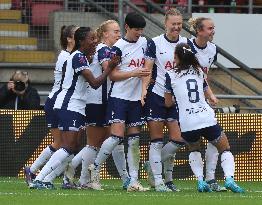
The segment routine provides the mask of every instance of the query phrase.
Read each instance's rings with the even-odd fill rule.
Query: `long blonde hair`
[[[103,39],[103,33],[107,31],[109,23],[110,24],[117,23],[118,25],[118,22],[114,20],[106,20],[108,21],[104,21],[96,30],[96,32],[95,30],[97,36],[98,42],[101,42]]]

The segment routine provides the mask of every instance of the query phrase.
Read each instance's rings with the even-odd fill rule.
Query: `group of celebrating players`
[[[223,191],[230,190],[237,193],[245,192],[242,188],[238,186],[234,180],[235,165],[233,156],[226,136],[217,122],[214,111],[209,104],[213,105],[217,104],[217,99],[208,85],[207,76],[209,68],[216,59],[217,54],[215,45],[211,42],[214,35],[214,22],[209,18],[202,17],[188,21],[196,34],[195,38],[190,39],[180,36],[183,20],[181,13],[175,9],[171,9],[166,12],[164,24],[167,32],[152,39],[148,39],[142,36],[146,23],[145,19],[137,13],[133,12],[128,13],[125,19],[125,35],[121,38],[120,27],[116,21],[110,20],[103,22],[95,32],[90,27],[64,26],[61,31],[61,45],[63,49],[58,57],[54,73],[55,81],[53,88],[45,104],[45,110],[48,126],[54,138],[54,142],[43,150],[31,167],[25,167],[26,180],[30,188],[41,189],[54,189],[53,180],[64,172],[62,188],[69,189],[73,188],[103,190],[100,181],[99,173],[104,162],[112,154],[116,167],[123,182],[123,189],[130,191],[145,191],[149,189],[142,186],[138,178],[140,156],[139,141],[140,129],[143,124],[147,123],[151,140],[149,148],[149,161],[145,162],[144,167],[148,175],[149,184],[158,192],[175,192],[180,190],[174,185],[172,176],[176,152],[182,147],[187,146],[190,150],[189,163],[193,172],[197,179],[197,188],[199,192]],[[224,171],[225,181],[224,186],[220,186],[215,179],[215,171],[219,154],[221,154],[221,165]],[[206,173],[204,180],[203,162],[201,157],[199,141],[202,136],[209,141],[205,153]],[[84,127],[86,128],[87,138],[87,144],[78,154],[80,130]],[[73,182],[76,168],[82,163],[82,167],[80,179],[77,185]],[[165,125],[168,130],[169,142],[163,145],[163,130]],[[128,152],[125,156],[123,140],[125,135],[128,139]],[[41,171],[36,175],[42,166]]]

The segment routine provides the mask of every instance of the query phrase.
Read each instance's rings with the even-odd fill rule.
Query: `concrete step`
[[[53,63],[55,60],[55,53],[50,51],[23,51],[7,50],[3,50],[1,51],[0,52],[0,60],[1,62],[20,63]]]
[[[0,10],[0,20],[14,20],[18,22],[22,21],[21,20],[21,18],[22,14],[20,10]]]
[[[11,9],[12,5],[12,4],[11,0],[0,0],[0,9],[2,10],[6,9],[7,10]]]
[[[234,92],[239,95],[258,95],[252,91],[242,84],[237,81],[227,74],[220,70],[215,70],[217,71],[211,72],[210,78],[215,80],[221,83],[226,87]],[[261,82],[257,80],[253,77],[246,73],[240,70],[237,70],[233,72],[250,83],[258,89],[262,90],[262,82]],[[257,107],[262,107],[262,101],[260,100],[247,100],[251,103]],[[242,105],[241,101],[235,100],[224,100],[226,99],[222,100],[221,101],[222,104],[228,103],[230,102],[236,104],[238,101],[238,104]],[[221,89],[212,87],[214,93],[217,94],[228,94],[222,92]],[[261,74],[260,70],[257,72]]]
[[[19,37],[0,37],[0,49],[5,50],[16,50],[14,49],[23,50],[37,50],[37,38],[33,38],[25,37],[27,38]]]
[[[10,23],[0,23],[0,38],[1,36],[18,37],[28,37],[29,25],[27,24]]]

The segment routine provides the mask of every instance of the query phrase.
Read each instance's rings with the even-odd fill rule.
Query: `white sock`
[[[223,169],[225,178],[232,177],[234,177],[235,168],[234,157],[230,151],[224,151],[221,155],[221,166]]]
[[[170,182],[174,181],[173,180],[173,170],[174,166],[175,162],[174,164],[176,154],[173,154],[175,155],[169,157],[169,159],[164,162],[163,161],[164,171],[165,183]]]
[[[209,143],[208,142],[205,154],[206,166],[206,181],[208,181],[214,179],[215,179],[215,172],[217,164],[219,154],[217,149],[213,144]]]
[[[112,152],[112,156],[117,169],[120,176],[123,182],[125,182],[129,176],[127,171],[126,160],[124,149],[124,144],[122,143],[116,146]]]
[[[65,183],[69,183],[71,181],[73,181],[76,169],[80,164],[82,161],[82,157],[84,148],[76,155],[75,155],[71,162],[68,163],[66,169],[65,168],[65,173],[63,178],[63,182]],[[68,180],[69,178],[69,181]]]
[[[128,137],[128,148],[127,159],[129,171],[129,174],[131,179],[131,183],[138,180],[138,174],[140,158],[139,138],[139,135],[132,135],[132,138],[130,134]]]
[[[106,160],[112,152],[115,147],[119,144],[122,139],[121,137],[115,136],[113,135],[106,139],[103,143],[98,154],[97,153],[97,158],[96,158],[94,163],[97,171],[100,171],[102,165]]]
[[[82,160],[83,152],[85,151],[82,151],[86,148],[84,148],[73,158],[71,163],[73,168],[75,169],[81,164]]]
[[[71,160],[73,159],[74,155],[72,154],[64,160],[60,165],[61,166],[59,166],[45,177],[43,180],[43,182],[49,182],[53,183],[54,179],[59,176],[65,171],[66,167]]]
[[[167,183],[168,182],[173,181],[173,173],[174,163],[176,152],[183,146],[179,144],[172,141],[170,141],[162,148],[161,155],[161,159],[163,163],[164,169],[165,182]]]
[[[62,162],[64,162],[70,155],[67,150],[63,149],[65,148],[61,148],[55,152],[50,159],[43,168],[37,176],[35,180],[37,180],[42,181],[45,177],[59,166],[61,166]]]
[[[203,180],[203,163],[201,155],[201,153],[197,151],[196,151],[189,153],[189,163],[191,167],[191,169],[198,180]]]
[[[50,145],[48,146],[43,150],[39,156],[34,162],[31,166],[30,169],[31,172],[35,174],[36,174],[37,171],[48,161],[55,151],[55,149]]]
[[[91,146],[87,145],[84,149],[83,147],[82,162],[82,166],[81,175],[79,181],[81,185],[82,185],[86,184],[90,182],[90,172],[88,170],[89,165],[93,164],[97,156],[98,150],[98,148]]]
[[[163,145],[163,141],[161,140],[156,141],[156,140],[152,142],[151,141],[149,152],[149,160],[150,164],[154,177],[155,182],[155,186],[157,186],[163,183],[162,174],[162,167],[161,156],[161,152]]]

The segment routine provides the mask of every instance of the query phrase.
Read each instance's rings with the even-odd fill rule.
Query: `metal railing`
[[[252,69],[250,68],[245,64],[237,59],[229,53],[217,45],[216,44],[219,55],[220,54],[241,68],[254,77],[259,80],[262,81],[262,76],[260,75]],[[159,6],[159,5],[155,3],[150,0],[145,0],[146,3],[150,6],[157,10],[160,13],[164,15],[165,14],[165,10]],[[183,29],[192,35],[196,36],[194,32],[190,30],[190,27],[188,23],[184,22],[183,23]]]

